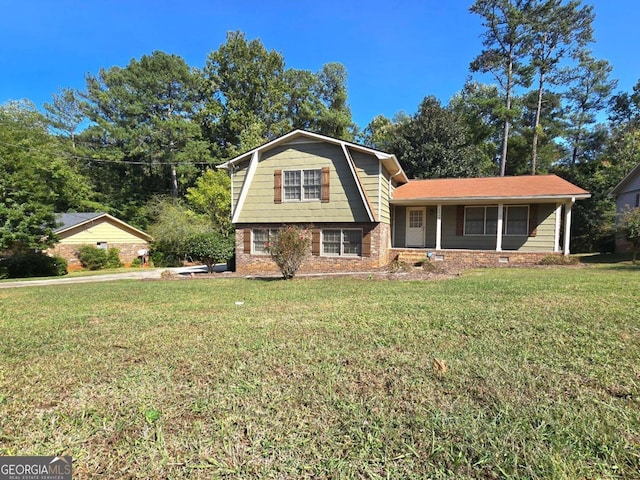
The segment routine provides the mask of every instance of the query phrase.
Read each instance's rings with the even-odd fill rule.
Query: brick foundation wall
[[[74,270],[81,269],[82,267],[77,255],[82,244],[57,244],[46,252],[47,254],[60,256],[66,259],[68,263],[68,270]],[[139,243],[109,243],[107,248],[115,248],[119,250],[119,256],[122,263],[129,265],[134,259],[138,257],[138,251],[142,249],[150,250],[149,244],[145,242]]]
[[[427,258],[428,253],[432,254],[430,262],[439,263],[447,266],[458,268],[468,268],[492,266],[492,267],[521,266],[534,265],[538,264],[540,260],[548,256],[555,255],[562,256],[561,252],[530,252],[508,251],[498,252],[494,251],[472,250],[439,250],[439,251],[427,249],[396,249],[390,251],[391,260],[405,261],[409,263],[416,262]]]
[[[360,257],[311,255],[311,247],[308,255],[297,273],[321,273],[374,271],[386,266],[389,260],[389,248],[390,228],[388,224],[381,223],[377,224],[328,224],[298,225],[306,229],[307,235],[311,238],[311,228],[361,228],[365,231],[370,231],[371,238],[370,255]],[[245,229],[249,228],[277,228],[284,225],[264,224],[254,224],[250,225],[238,225],[235,232],[236,236],[236,272],[245,275],[268,275],[281,273],[278,268],[268,255],[257,255],[244,252],[244,241]]]

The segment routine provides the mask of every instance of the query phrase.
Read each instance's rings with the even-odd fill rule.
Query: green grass
[[[0,290],[0,455],[73,455],[75,478],[460,478],[634,478],[640,473],[640,269],[627,265],[601,265],[576,268],[489,269],[471,271],[453,280],[426,282],[336,278],[265,281],[239,279],[121,282]],[[435,357],[447,363],[447,372],[433,371]]]

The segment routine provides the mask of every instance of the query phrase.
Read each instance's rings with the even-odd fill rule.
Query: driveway
[[[0,289],[5,288],[12,288],[36,286],[63,284],[88,283],[103,282],[130,279],[159,279],[164,271],[170,271],[177,275],[189,275],[197,273],[207,273],[207,267],[203,265],[201,266],[195,266],[171,268],[141,269],[132,270],[127,272],[87,276],[71,277],[54,277],[45,279],[31,280],[20,280],[4,282],[0,282]],[[227,266],[223,264],[216,265],[215,271],[225,271]]]

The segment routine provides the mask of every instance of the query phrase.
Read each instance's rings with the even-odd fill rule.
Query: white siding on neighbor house
[[[625,207],[636,208],[637,195],[640,194],[640,171],[636,176],[628,181],[624,187],[623,192],[618,195],[616,199],[617,210],[620,212],[625,209]]]

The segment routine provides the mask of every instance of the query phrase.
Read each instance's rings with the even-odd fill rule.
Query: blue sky
[[[242,0],[185,0],[181,2],[159,0],[0,0],[0,102],[29,98],[40,108],[60,87],[83,88],[86,73],[97,73],[101,67],[124,66],[133,58],[159,50],[182,56],[192,67],[202,67],[208,54],[224,43],[227,31],[242,30],[249,39],[259,38],[267,49],[280,51],[288,67],[318,71],[325,63],[335,61],[344,64],[349,74],[349,101],[355,122],[362,128],[378,113],[390,117],[399,112],[414,113],[420,101],[427,95],[435,95],[444,103],[461,88],[469,74],[468,64],[481,50],[481,19],[467,11],[473,0],[374,1]],[[606,58],[614,65],[613,77],[619,80],[618,91],[629,91],[640,78],[640,0],[592,0],[596,14],[594,26],[596,42],[592,47],[596,58]]]

